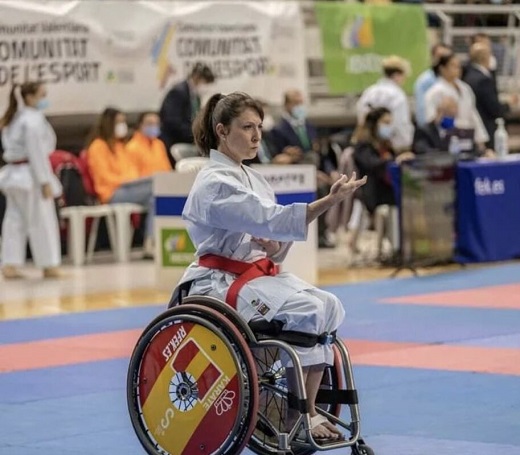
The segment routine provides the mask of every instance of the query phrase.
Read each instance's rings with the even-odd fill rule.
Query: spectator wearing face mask
[[[461,67],[459,59],[455,54],[449,54],[440,58],[434,68],[438,78],[436,82],[428,91],[426,95],[426,114],[428,121],[434,120],[437,115],[437,107],[441,100],[446,97],[454,98],[457,102],[458,109],[455,119],[455,126],[462,130],[474,130],[474,140],[480,152],[486,152],[486,144],[489,140],[489,136],[485,128],[481,118],[476,108],[476,103],[475,96],[470,86],[460,79],[461,73]],[[489,149],[486,153],[490,153]]]
[[[126,145],[126,149],[127,153],[137,170],[140,178],[148,177],[158,172],[171,171],[171,166],[166,149],[163,142],[158,138],[160,134],[160,119],[156,112],[145,112],[140,114],[138,121],[138,128],[133,135],[131,139]]]
[[[327,194],[331,185],[340,177],[336,169],[327,156],[321,156],[320,147],[316,130],[307,119],[306,108],[303,95],[300,90],[289,90],[284,97],[284,111],[280,120],[272,130],[272,139],[276,153],[271,162],[275,164],[314,164],[317,168],[317,187],[318,197]],[[331,248],[335,246],[328,239],[325,215],[321,215],[318,219],[318,243],[320,248]]]
[[[395,198],[388,170],[388,164],[395,160],[399,162],[414,157],[413,153],[409,152],[400,153],[397,160],[390,140],[393,136],[394,131],[393,120],[390,110],[384,107],[380,107],[371,110],[366,115],[364,123],[358,126],[353,136],[354,148],[354,162],[361,176],[367,176],[367,182],[362,191],[362,201],[371,215],[379,205],[395,205]]]
[[[128,131],[125,114],[117,109],[109,107],[104,110],[95,125],[87,143],[87,160],[89,172],[92,178],[96,193],[101,203],[132,203],[142,205],[147,211],[148,215],[146,219],[145,234],[145,254],[152,254],[153,248],[153,217],[154,203],[151,177],[139,178],[139,171],[125,148]]]
[[[172,87],[165,97],[160,108],[161,132],[160,138],[164,143],[167,151],[169,151],[172,145],[179,143],[193,143],[192,122],[201,107],[201,98],[206,94],[208,85],[214,83],[215,77],[210,68],[206,65],[201,63],[196,63],[192,69],[188,78]],[[173,158],[168,154],[169,159],[170,159],[173,167],[175,165]]]
[[[415,132],[413,147],[414,153],[418,155],[423,154],[437,152],[450,152],[450,143],[455,131],[455,119],[458,114],[458,107],[457,100],[449,96],[444,96],[438,105],[435,118],[427,124],[417,128]]]
[[[365,117],[370,110],[374,108],[384,107],[391,112],[393,125],[392,137],[390,138],[393,149],[397,152],[410,150],[412,144],[414,127],[412,123],[408,99],[402,87],[411,71],[409,62],[398,56],[393,55],[382,59],[383,76],[378,82],[368,88],[363,92],[356,105],[357,123],[363,125]]]

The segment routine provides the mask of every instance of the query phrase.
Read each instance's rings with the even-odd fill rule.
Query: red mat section
[[[502,309],[516,309],[520,310],[520,284],[511,284],[507,285],[495,286],[474,289],[432,293],[383,299],[379,302],[390,303],[424,305],[449,306],[483,308]]]
[[[361,340],[346,340],[354,363],[360,365],[399,367],[516,375],[520,376],[520,349],[445,345],[429,345],[395,342],[381,342]],[[129,357],[140,334],[140,329],[123,331],[14,344],[0,346],[0,373],[62,366]]]

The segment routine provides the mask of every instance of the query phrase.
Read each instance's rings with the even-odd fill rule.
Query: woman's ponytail
[[[203,109],[198,113],[193,123],[192,129],[195,142],[203,156],[208,156],[211,149],[216,149],[218,146],[218,139],[214,127],[214,114],[215,108],[220,100],[225,97],[223,94],[217,93],[210,98]]]
[[[18,107],[18,102],[16,94],[16,89],[20,86],[17,84],[13,84],[9,96],[9,101],[8,106],[4,114],[0,120],[0,129],[1,129],[9,125],[17,111]]]

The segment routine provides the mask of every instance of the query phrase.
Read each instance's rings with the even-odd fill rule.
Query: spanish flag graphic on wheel
[[[243,402],[243,393],[239,385],[239,377],[240,371],[230,346],[222,336],[203,325],[192,322],[176,321],[157,334],[150,342],[140,367],[139,401],[143,419],[150,437],[163,451],[172,455],[212,454],[217,452],[222,443],[232,436]]]

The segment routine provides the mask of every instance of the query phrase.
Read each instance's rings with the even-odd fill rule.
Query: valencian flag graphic
[[[165,328],[151,340],[140,367],[139,405],[142,413],[142,417],[151,438],[163,450],[172,455],[187,455],[199,452],[202,444],[208,454],[214,453],[226,438],[233,430],[242,406],[243,398],[238,379],[239,369],[230,350],[221,337],[202,325],[179,321]]]

